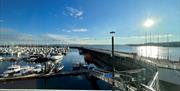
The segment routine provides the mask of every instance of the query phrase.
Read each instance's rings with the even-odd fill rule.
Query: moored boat
[[[50,57],[52,60],[62,60],[63,59],[63,55],[59,54],[55,54]]]
[[[12,66],[8,67],[8,71],[7,69],[4,73],[3,71],[4,74],[8,74],[20,71],[21,70],[20,65],[10,65]]]
[[[0,55],[0,61],[3,61],[4,57],[1,57]]]
[[[43,68],[42,65],[38,64],[34,67],[33,72],[38,73],[42,72]]]
[[[64,67],[64,65],[60,64],[56,65],[56,66],[54,70],[56,72],[57,72],[61,71]]]

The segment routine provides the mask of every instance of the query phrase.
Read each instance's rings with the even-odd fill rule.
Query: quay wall
[[[124,70],[124,68],[127,69],[136,69],[141,68],[141,65],[137,64],[135,59],[132,57],[133,58],[129,57],[126,57],[122,56],[114,55],[114,57],[112,57],[111,52],[106,52],[106,53],[104,52],[93,50],[81,47],[78,47],[79,50],[85,54],[87,53],[91,55],[93,60],[97,59],[96,61],[98,60],[105,64],[109,66],[115,67],[115,68],[120,70]]]

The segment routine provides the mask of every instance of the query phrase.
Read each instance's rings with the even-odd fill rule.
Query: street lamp
[[[110,32],[110,33],[112,37],[112,56],[114,59],[114,36],[115,32],[113,31]],[[113,65],[113,81],[112,85],[115,86],[114,80],[115,74],[115,67]],[[113,90],[114,90],[114,89],[113,88]]]
[[[110,32],[110,33],[112,37],[112,56],[114,56],[114,36],[115,32],[113,31]]]

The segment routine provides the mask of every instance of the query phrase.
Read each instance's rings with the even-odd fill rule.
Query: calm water
[[[130,52],[134,52],[138,54],[138,55],[150,57],[155,58],[167,59],[168,57],[169,54],[169,59],[171,59],[173,61],[179,61],[180,59],[180,47],[165,47],[149,46],[127,46],[119,45],[115,45],[115,50],[117,51]],[[88,45],[90,46],[85,46],[87,47],[94,48],[98,48],[111,50],[111,45]]]
[[[90,90],[97,89],[103,89],[103,90],[107,89],[111,89],[111,85],[103,81],[99,80],[91,79],[92,80],[88,79],[85,75],[80,75],[78,76],[73,76],[55,77],[43,79],[37,79],[23,80],[7,82],[0,82],[0,88],[10,88],[17,89],[22,88],[20,89],[27,88],[25,89],[30,88],[35,89],[33,88],[44,89],[78,89],[82,90],[86,89]],[[71,49],[69,53],[63,58],[62,63],[65,66],[63,70],[61,71],[71,71],[72,69],[73,63],[80,62],[84,63],[84,57],[83,55],[79,55],[79,51],[76,49]],[[14,64],[11,62],[0,62],[0,73],[1,73],[5,70],[12,64]]]

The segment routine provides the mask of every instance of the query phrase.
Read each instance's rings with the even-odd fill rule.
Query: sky
[[[78,44],[111,44],[111,37],[110,32],[115,30],[115,44],[129,44],[144,43],[147,37],[148,42],[157,42],[158,37],[161,43],[167,41],[167,35],[170,42],[171,41],[180,41],[180,0],[0,0],[0,44],[13,43],[41,43]],[[144,26],[144,22],[149,19],[153,21],[153,26],[149,27]],[[148,33],[146,38],[145,33]]]

